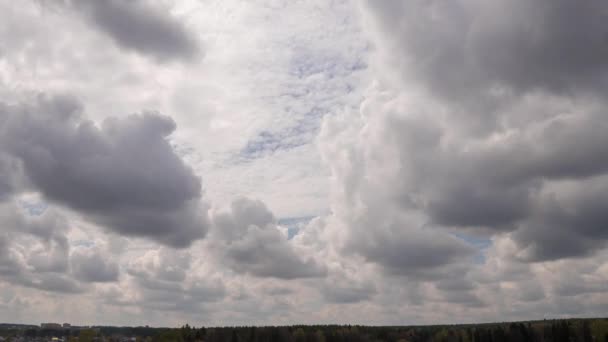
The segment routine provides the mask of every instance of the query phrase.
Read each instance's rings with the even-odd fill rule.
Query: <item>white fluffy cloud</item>
[[[262,202],[242,198],[236,200],[232,203],[230,212],[220,212],[214,215],[212,220],[214,229],[210,238],[211,242],[209,248],[217,251],[222,262],[237,272],[243,272],[262,277],[272,277],[284,279],[289,279],[313,277],[323,277],[326,272],[323,266],[319,264],[313,259],[304,259],[300,253],[288,242],[287,236],[280,231],[273,215]]]

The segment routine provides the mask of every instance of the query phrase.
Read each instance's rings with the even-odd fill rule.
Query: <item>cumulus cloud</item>
[[[9,240],[6,236],[0,236],[0,276],[7,276],[11,277],[16,275],[20,273],[22,269],[22,264],[21,266],[20,261],[13,250]]]
[[[226,294],[224,283],[217,277],[203,277],[192,268],[190,252],[184,251],[178,251],[164,248],[158,250],[150,251],[130,263],[127,270],[138,290],[136,297],[126,298],[114,303],[121,305],[127,304],[148,307],[155,310],[162,310],[201,313],[205,311],[205,304],[221,300]],[[110,298],[110,304],[118,298]]]
[[[357,303],[363,301],[370,300],[377,292],[376,286],[371,281],[363,281],[346,277],[330,277],[321,288],[321,293],[328,302],[333,303],[345,304],[348,303]]]
[[[101,251],[97,249],[80,249],[73,252],[70,257],[71,270],[75,277],[80,280],[86,282],[114,282],[118,280],[119,274],[119,265],[108,255],[103,255]]]
[[[69,294],[76,294],[85,292],[86,288],[75,280],[63,274],[53,273],[48,273],[46,274],[38,274],[28,278],[23,278],[21,285],[45,291]]]
[[[392,324],[520,320],[569,315],[603,315],[608,307],[608,260],[606,228],[608,172],[606,105],[607,6],[600,0],[574,4],[566,0],[542,1],[509,0],[361,1],[361,17],[353,16],[351,2],[243,6],[239,3],[110,1],[66,1],[58,16],[31,3],[19,8],[0,2],[7,15],[0,28],[1,41],[0,100],[0,306],[10,313],[22,297],[32,304],[25,312],[53,314],[86,324],[100,319],[117,324],[177,325],[205,318],[206,324],[281,324],[326,322]],[[201,54],[198,32],[212,38],[206,63],[188,63],[188,71],[171,61],[191,61]],[[71,96],[41,96],[33,102],[23,89],[66,91],[86,100],[86,108]],[[151,111],[99,120],[110,115],[129,113],[134,108],[159,108],[176,120]],[[204,190],[214,207],[208,217],[199,172],[211,185]],[[61,312],[58,308],[78,301],[81,311]],[[159,63],[145,63],[122,51],[131,51]],[[120,47],[92,52],[104,43]],[[321,214],[305,221],[289,216]],[[309,141],[318,133],[318,152]],[[265,200],[233,199],[242,194]],[[318,153],[327,169],[319,167]]]
[[[69,245],[66,239],[62,239],[60,240],[52,240],[39,246],[32,248],[27,261],[28,265],[38,272],[51,272],[64,273],[68,270],[69,250]]]
[[[33,104],[4,107],[6,119],[0,127],[3,149],[19,160],[23,166],[24,172],[34,188],[39,191],[50,201],[70,207],[110,230],[124,235],[147,237],[168,245],[184,247],[205,235],[207,225],[205,205],[200,202],[201,192],[201,181],[186,164],[176,155],[166,137],[175,130],[175,123],[169,118],[153,112],[131,115],[124,118],[107,118],[99,126],[83,117],[81,104],[70,97],[41,97]]]
[[[213,249],[218,251],[223,261],[236,272],[246,273],[261,277],[271,277],[289,279],[323,276],[326,272],[323,266],[313,259],[300,257],[285,235],[278,228],[274,216],[262,202],[245,198],[235,200],[231,205],[229,212],[217,212],[213,217],[213,233],[210,238]]]
[[[493,87],[506,87],[518,94],[539,89],[560,92],[576,91],[582,89],[597,90],[604,86],[608,70],[605,57],[608,53],[605,38],[607,32],[603,20],[607,10],[605,4],[600,1],[591,1],[580,7],[566,0],[536,2],[499,0],[490,2],[482,1],[447,1],[394,3],[390,1],[365,1],[365,8],[381,32],[379,36],[394,53],[390,59],[403,62],[390,65],[401,69],[406,79],[423,82],[439,95],[471,101],[477,95],[490,93]],[[581,22],[575,29],[571,27],[571,22]]]
[[[0,205],[0,225],[2,229],[0,233],[0,246],[2,250],[0,254],[0,280],[8,283],[50,292],[67,293],[81,293],[85,291],[85,287],[69,275],[69,261],[70,245],[66,235],[69,228],[66,218],[53,210],[48,210],[37,216],[30,215],[11,203]]]
[[[89,21],[92,25],[112,38],[116,44],[126,49],[134,51],[143,55],[147,55],[161,62],[178,59],[190,60],[201,54],[201,47],[193,33],[188,30],[178,18],[173,17],[168,11],[144,0],[129,1],[125,0],[93,1],[70,1],[71,5]]]
[[[386,200],[385,209],[395,205],[404,210],[414,210],[432,225],[462,229],[473,234],[499,234],[511,232],[519,249],[518,256],[529,261],[543,261],[588,255],[604,247],[607,238],[596,229],[601,205],[600,195],[581,195],[591,189],[586,184],[592,181],[596,189],[604,186],[608,163],[601,150],[605,143],[605,101],[598,95],[605,86],[608,64],[603,56],[608,52],[605,40],[607,30],[601,23],[608,9],[603,3],[594,1],[579,7],[565,1],[531,3],[523,1],[449,1],[396,3],[381,1],[363,3],[364,13],[372,24],[372,36],[378,40],[379,59],[389,62],[386,68],[379,67],[381,83],[370,91],[361,109],[358,147],[352,151],[360,174],[353,171],[338,176],[352,182],[343,186],[345,193],[355,191],[352,185],[377,189]],[[376,177],[393,185],[389,190],[373,182]],[[585,23],[570,31],[568,22],[579,20]],[[569,182],[568,195],[558,185]],[[332,153],[327,159],[337,159]]]
[[[8,199],[16,189],[17,176],[20,174],[19,166],[13,158],[5,153],[0,152],[0,176],[0,197],[0,202]],[[0,123],[2,118],[0,113]]]
[[[419,211],[421,203],[413,189],[420,183],[416,178],[416,168],[428,160],[426,148],[435,140],[427,124],[414,110],[413,115],[404,118],[404,122],[411,123],[414,127],[399,122],[396,117],[388,117],[400,107],[383,104],[385,111],[372,113],[376,108],[370,102],[362,107],[364,112],[361,117],[351,120],[344,115],[327,120],[321,134],[321,146],[325,159],[332,165],[335,181],[332,185],[335,197],[332,210],[338,222],[328,223],[329,229],[340,230],[332,243],[338,243],[344,251],[362,255],[369,261],[379,264],[389,273],[419,278],[433,277],[455,265],[470,262],[473,250],[470,246],[439,228],[432,225],[429,218]],[[419,164],[411,162],[406,164],[402,153],[418,160]],[[418,155],[409,154],[405,151],[410,149]]]
[[[557,259],[561,257],[583,257],[605,248],[608,241],[608,235],[605,228],[605,223],[608,218],[607,212],[608,176],[603,176],[583,181],[566,181],[556,184],[548,185],[539,201],[539,207],[531,218],[525,222],[521,226],[514,234],[514,239],[523,248],[518,257],[532,261],[541,261]]]

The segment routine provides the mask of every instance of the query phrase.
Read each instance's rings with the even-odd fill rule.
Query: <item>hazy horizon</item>
[[[461,323],[457,322],[449,323],[441,322],[424,324],[405,324],[393,325],[371,324],[344,324],[327,322],[323,323],[296,324],[274,325],[207,325],[203,322],[198,325],[193,325],[188,322],[185,322],[172,326],[134,325],[104,325],[92,324],[74,325],[68,322],[63,322],[45,321],[38,323],[24,323],[0,322],[0,325],[31,326],[41,328],[42,325],[53,324],[57,324],[61,325],[62,329],[77,328],[107,327],[118,328],[133,328],[172,329],[178,329],[187,326],[191,328],[228,328],[251,327],[288,327],[307,326],[311,327],[318,326],[350,326],[373,327],[423,327],[446,326],[474,326],[498,324],[524,323],[533,322],[540,323],[544,322],[548,323],[572,320],[601,320],[608,321],[608,317],[602,316],[590,317],[581,316],[577,317],[543,318],[538,319],[522,320],[492,321],[482,321],[471,323]],[[62,326],[68,323],[67,327]]]

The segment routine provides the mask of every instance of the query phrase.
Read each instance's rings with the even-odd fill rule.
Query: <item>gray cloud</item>
[[[162,249],[153,253],[151,252],[130,264],[127,271],[134,281],[140,294],[139,299],[114,302],[119,305],[136,305],[158,310],[201,313],[205,311],[204,304],[220,300],[226,296],[226,290],[224,284],[221,280],[209,277],[205,278],[192,274],[194,270],[191,266],[191,256],[188,252],[184,252],[166,249]],[[117,298],[110,298],[109,302],[113,303]]]
[[[166,138],[175,128],[175,123],[169,118],[156,113],[135,114],[122,118],[108,118],[99,126],[82,117],[80,104],[70,97],[42,97],[33,105],[23,105],[10,108],[8,118],[0,128],[3,147],[21,162],[28,179],[48,200],[65,205],[85,214],[95,222],[119,234],[147,237],[162,243],[178,247],[184,247],[203,237],[206,231],[206,208],[200,201],[201,193],[200,180],[175,153]]]
[[[119,269],[118,264],[109,258],[109,256],[103,255],[99,250],[85,251],[80,250],[73,253],[70,257],[71,268],[75,277],[80,280],[86,282],[113,282],[118,280],[119,274]]]
[[[23,267],[20,263],[16,254],[12,251],[11,246],[9,239],[5,236],[0,236],[0,277],[13,277],[17,275],[22,271]]]
[[[539,202],[539,207],[531,218],[524,223],[514,234],[514,238],[522,248],[522,259],[533,261],[544,261],[567,257],[583,257],[591,254],[606,247],[608,242],[608,233],[604,227],[608,219],[608,178],[604,176],[583,182],[571,183],[567,184],[562,188],[555,189],[541,198]]]
[[[8,283],[50,292],[69,293],[80,293],[87,289],[68,274],[70,246],[66,235],[69,225],[64,217],[50,209],[37,216],[28,215],[15,206],[8,204],[0,206],[0,226],[2,230],[0,234],[0,279]]]
[[[348,283],[330,282],[326,282],[321,289],[321,293],[328,302],[341,304],[352,303],[357,303],[363,301],[370,300],[377,292],[377,290],[373,283],[369,282],[357,282],[353,281]]]
[[[529,303],[532,302],[536,302],[545,299],[546,297],[544,290],[537,281],[523,281],[518,284],[518,290],[519,294],[518,299],[523,302]]]
[[[27,263],[37,272],[51,272],[64,273],[68,270],[69,252],[70,247],[66,239],[57,239],[46,242],[41,249],[33,249],[28,257]]]
[[[26,278],[22,278],[21,285],[45,291],[72,294],[83,293],[87,289],[75,280],[65,275],[56,273],[47,273],[45,274],[39,274]]]
[[[238,272],[247,273],[261,277],[272,277],[284,279],[289,279],[324,276],[326,272],[325,268],[312,259],[305,259],[299,256],[285,236],[279,230],[273,215],[262,202],[243,198],[232,201],[231,212],[217,213],[213,218],[213,243],[218,244],[212,247],[220,253],[223,261],[231,268]]]
[[[396,205],[403,210],[413,210],[423,214],[432,225],[463,229],[476,234],[512,234],[521,260],[542,261],[587,256],[605,248],[608,237],[601,232],[602,197],[586,185],[592,179],[596,190],[605,188],[608,160],[603,150],[607,143],[605,101],[602,97],[608,78],[608,29],[604,24],[608,6],[599,0],[577,6],[568,1],[475,1],[394,2],[388,1],[366,1],[363,7],[373,26],[372,34],[387,67],[379,69],[390,91],[383,95],[381,87],[371,92],[362,109],[362,124],[368,131],[362,130],[358,164],[350,167],[364,168],[366,174],[351,173],[349,181],[362,189],[344,187],[364,200],[375,186],[386,209]],[[366,186],[367,178],[382,177],[394,186],[384,189],[376,182]],[[565,182],[570,182],[569,194],[548,192]],[[386,174],[368,174],[381,169],[379,161],[384,161]],[[583,23],[573,28],[571,22]]]
[[[50,207],[37,215],[30,215],[21,208],[13,203],[0,204],[0,223],[2,226],[2,232],[10,236],[16,235],[31,236],[43,243],[47,243],[48,249],[52,249],[50,243],[55,243],[59,249],[68,249],[69,245],[66,235],[70,227],[69,223],[65,216]]]
[[[0,202],[8,199],[16,189],[16,175],[20,175],[20,171],[18,165],[14,159],[8,155],[0,151]],[[0,115],[0,123],[2,120],[1,113]]]
[[[483,307],[485,304],[474,291],[476,287],[472,281],[461,276],[446,277],[435,282],[435,288],[440,291],[443,299],[448,302],[463,305],[469,307]]]
[[[608,30],[604,23],[608,8],[602,1],[589,1],[580,6],[567,0],[531,2],[523,0],[509,1],[460,1],[418,1],[396,3],[389,1],[366,1],[366,8],[371,10],[385,40],[393,50],[394,58],[401,58],[404,73],[425,83],[436,92],[449,97],[462,99],[488,93],[492,86],[506,87],[518,93],[540,89],[561,92],[577,91],[581,89],[596,90],[606,85],[608,48],[606,41]],[[581,23],[573,28],[573,22]]]
[[[443,268],[466,260],[471,258],[474,250],[463,242],[438,232],[433,233],[424,231],[404,230],[400,232],[396,231],[391,235],[375,234],[372,240],[368,240],[356,249],[370,260],[383,266],[390,274],[405,275],[414,277],[431,278],[438,276]]]
[[[456,140],[447,145],[442,142],[451,132],[443,127],[440,121],[426,118],[414,119],[389,116],[382,125],[389,142],[397,148],[407,183],[400,182],[403,187],[395,190],[403,193],[394,196],[411,197],[421,193],[426,200],[423,205],[435,222],[445,225],[493,227],[499,229],[513,229],[513,223],[530,215],[532,197],[542,186],[542,179],[556,180],[585,178],[600,175],[608,171],[608,161],[600,151],[608,140],[603,132],[606,127],[602,119],[603,114],[593,107],[579,114],[556,117],[549,121],[515,129],[508,135],[495,142]],[[404,201],[408,206],[412,203],[411,199]],[[574,110],[570,104],[565,110]],[[532,116],[535,112],[527,112]],[[416,139],[420,134],[424,137]]]
[[[219,47],[211,67],[199,65],[184,85],[181,72],[171,61],[191,61],[201,55],[199,43],[179,18],[144,0],[65,0],[70,6],[57,13],[41,13],[33,1],[19,8],[0,2],[4,15],[1,48],[6,65],[0,97],[16,101],[27,95],[18,89],[77,88],[80,97],[90,99],[97,114],[111,107],[178,106],[180,122],[192,123],[191,107],[211,109],[217,116],[197,120],[224,152],[264,158],[237,167],[216,164],[218,149],[183,141],[198,133],[196,125],[175,137],[172,119],[150,112],[96,122],[88,120],[82,105],[70,97],[43,98],[25,105],[0,104],[0,304],[8,318],[39,317],[41,309],[67,321],[174,325],[203,319],[210,324],[283,324],[322,321],[336,317],[343,323],[410,324],[463,320],[537,319],[539,315],[600,315],[606,312],[607,213],[608,171],[606,104],[606,5],[598,0],[574,4],[565,0],[502,0],[368,1],[362,8],[371,21],[360,21],[350,11],[351,2],[322,6],[285,3],[278,11],[298,31],[267,35],[266,26],[277,24],[268,6],[235,6],[234,20],[205,20],[234,5],[197,3],[197,10],[187,15],[205,26]],[[216,211],[209,223],[199,178],[181,159],[181,151],[214,177],[230,181],[208,193],[225,201],[226,189],[261,195],[282,212],[308,212],[292,189],[314,199],[329,191],[330,213],[300,226],[298,234],[287,240],[284,227],[261,201],[235,200],[227,211]],[[211,93],[239,94],[261,76],[266,82],[261,90],[275,107],[304,119],[295,126],[284,120],[240,120],[255,112],[266,112],[255,96],[238,96],[234,116],[222,117],[221,99],[190,96],[214,87],[214,79],[226,81]],[[316,133],[317,119],[339,102],[347,108],[325,116],[318,145],[328,168],[317,168],[315,149],[305,146],[292,153],[276,146],[295,146]],[[268,176],[267,167],[303,159],[310,160],[278,178]],[[65,55],[65,47],[96,45],[99,41],[118,46],[102,54],[79,49]],[[125,61],[137,64],[141,59],[117,59],[124,51],[157,61],[120,73]],[[232,38],[248,29],[255,22],[253,54]],[[222,134],[239,127],[261,131],[254,140]],[[233,172],[252,168],[266,175],[242,182]],[[310,177],[324,177],[330,171],[329,188],[309,186]],[[312,15],[341,23],[320,32]],[[165,81],[161,90],[144,76],[158,71]],[[273,197],[282,190],[294,199],[285,204]],[[212,68],[211,81],[193,77]],[[378,78],[364,94],[361,81]],[[82,303],[84,309],[77,312],[60,308]],[[89,222],[116,234],[101,235]],[[18,317],[19,297],[29,304]],[[199,165],[198,152],[213,158]],[[360,35],[360,29],[371,34],[372,43]],[[181,150],[171,148],[174,137]]]
[[[294,290],[288,287],[281,287],[275,286],[273,287],[264,287],[262,290],[263,293],[272,296],[281,296],[292,295],[294,292]]]
[[[106,0],[100,1],[88,0],[86,1],[72,1],[73,7],[81,13],[98,29],[111,37],[121,47],[149,56],[161,62],[175,59],[190,60],[201,54],[201,47],[192,33],[188,31],[180,21],[162,10],[143,0]]]
[[[156,258],[154,255],[148,256],[148,259],[141,260],[129,268],[129,274],[137,277],[141,279],[154,279],[169,282],[181,282],[185,280],[187,276],[187,272],[191,266],[191,256],[189,252],[183,252],[173,251],[165,249],[161,249]]]
[[[608,292],[608,285],[600,279],[599,280],[591,279],[585,279],[579,275],[569,274],[563,277],[567,279],[562,279],[553,286],[553,291],[559,296],[563,296],[567,297],[590,293],[603,293]],[[566,277],[570,276],[569,279]]]
[[[25,273],[27,267],[34,273],[65,273],[68,269],[68,258],[70,247],[66,234],[69,226],[65,218],[51,209],[37,216],[32,216],[25,213],[16,206],[9,204],[5,204],[0,207],[0,225],[2,229],[0,240],[4,246],[0,262],[8,275],[16,275],[20,276]],[[27,245],[28,249],[22,249]]]
[[[369,116],[370,122],[349,122],[343,132],[360,132],[353,135],[328,131],[341,125],[326,122],[322,136],[322,147],[326,159],[331,163],[336,181],[334,191],[337,195],[332,208],[336,221],[328,221],[326,229],[334,232],[329,235],[334,241],[329,242],[348,255],[358,255],[379,266],[388,274],[408,277],[412,282],[440,278],[454,268],[471,262],[475,251],[473,247],[456,238],[440,227],[434,226],[429,218],[420,211],[429,202],[428,197],[420,196],[421,192],[427,189],[426,182],[432,182],[439,169],[434,168],[435,161],[431,158],[438,136],[435,132],[441,132],[426,120],[413,118],[402,123],[388,116],[395,108],[384,104],[382,110],[376,111],[373,100],[362,105],[363,111],[372,110],[375,114]],[[346,152],[342,150],[343,146],[349,146]],[[361,117],[367,118],[365,111]]]

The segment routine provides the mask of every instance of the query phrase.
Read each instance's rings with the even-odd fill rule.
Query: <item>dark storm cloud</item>
[[[201,48],[194,35],[187,30],[182,23],[168,13],[142,0],[90,0],[80,1],[71,1],[74,7],[79,11],[97,28],[108,35],[121,47],[135,51],[143,55],[148,55],[159,61],[164,61],[177,59],[188,60],[193,58],[200,54]]]
[[[521,260],[542,261],[588,256],[606,247],[607,236],[602,227],[603,197],[584,184],[593,179],[596,189],[605,189],[608,159],[604,150],[608,142],[604,93],[608,85],[608,3],[594,0],[580,4],[565,0],[549,1],[502,0],[492,1],[439,1],[398,2],[386,1],[367,1],[365,6],[370,12],[382,58],[388,62],[387,74],[398,75],[397,87],[420,89],[424,97],[423,104],[405,102],[399,107],[383,107],[386,122],[380,123],[387,142],[397,151],[401,173],[392,195],[404,209],[423,210],[433,224],[495,234],[510,233],[517,245]],[[553,200],[546,190],[562,182],[571,182],[568,195],[558,191]]]
[[[425,204],[426,210],[436,223],[451,226],[483,226],[501,230],[514,230],[513,223],[530,215],[532,195],[542,187],[542,180],[582,179],[603,174],[608,171],[608,158],[603,150],[608,142],[608,135],[604,134],[608,126],[603,118],[605,114],[595,108],[585,112],[556,118],[547,123],[515,130],[501,140],[483,143],[465,141],[449,145],[442,144],[442,138],[450,133],[441,127],[441,123],[426,119],[419,120],[396,118],[389,119],[385,127],[388,138],[398,149],[403,170],[409,178],[404,188],[398,190],[406,197],[422,192],[427,199]],[[404,204],[409,206],[411,201],[405,200]]]
[[[522,249],[527,249],[527,260],[547,260],[586,255],[604,247],[608,236],[602,233],[603,200],[596,189],[606,189],[606,180],[604,176],[608,170],[608,159],[603,151],[608,142],[605,114],[594,109],[584,109],[582,112],[554,118],[547,123],[514,130],[506,137],[497,141],[479,144],[463,142],[446,147],[438,142],[434,145],[427,142],[417,145],[397,139],[401,153],[403,169],[408,171],[414,185],[399,190],[410,196],[420,196],[425,199],[418,207],[426,212],[434,223],[454,227],[474,227],[492,232],[518,231],[514,236]],[[587,197],[580,195],[566,206],[552,203],[550,197],[539,195],[550,183],[570,182],[576,193],[587,193]],[[403,129],[393,123],[387,130],[397,137],[403,133]],[[595,189],[584,185],[591,180]],[[569,211],[567,207],[576,208],[576,214]]]
[[[63,204],[85,214],[95,222],[119,234],[146,237],[171,246],[184,247],[203,237],[206,231],[206,210],[200,202],[201,190],[200,178],[175,154],[166,137],[174,131],[175,123],[169,118],[156,113],[133,114],[123,118],[110,118],[97,125],[82,116],[80,103],[68,97],[40,97],[36,104],[11,107],[11,114],[0,128],[0,141],[4,149],[22,163],[24,171],[32,186],[52,202]]]
[[[262,202],[243,198],[234,201],[231,206],[231,211],[217,214],[213,218],[214,237],[219,246],[215,246],[222,256],[222,260],[232,269],[237,272],[246,273],[261,277],[272,277],[284,279],[289,279],[324,276],[326,272],[325,268],[312,259],[306,259],[299,256],[285,236],[277,229],[275,218]]]
[[[604,176],[563,190],[554,192],[540,199],[539,208],[531,219],[522,224],[519,230],[515,232],[514,238],[523,249],[523,258],[532,261],[543,261],[566,257],[580,257],[587,256],[607,246],[608,238],[608,230],[605,225],[608,220],[608,178]]]
[[[608,28],[605,24],[608,8],[605,2],[600,0],[587,1],[581,4],[566,0],[548,1],[505,0],[493,1],[421,1],[397,2],[389,1],[367,1],[367,8],[371,9],[390,47],[398,54],[393,57],[402,59],[407,66],[405,72],[424,82],[435,91],[451,98],[462,98],[485,92],[492,85],[505,86],[518,93],[538,89],[560,92],[584,89],[597,90],[607,85],[608,67]]]
[[[501,192],[495,187],[484,188],[484,185],[459,183],[441,191],[440,196],[430,201],[428,205],[429,213],[436,223],[445,225],[468,226],[502,227],[524,216],[528,209],[528,191],[524,188],[505,189]]]

